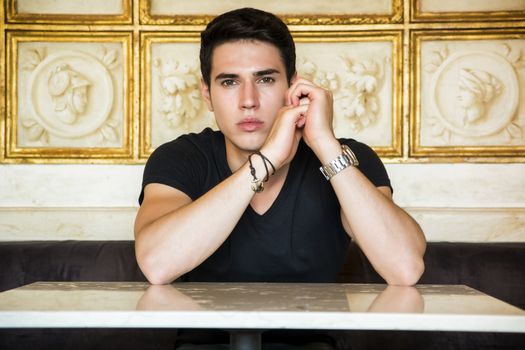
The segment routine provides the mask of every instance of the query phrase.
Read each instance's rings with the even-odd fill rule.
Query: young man
[[[220,131],[205,130],[198,134],[184,135],[159,147],[151,156],[145,168],[141,204],[135,223],[136,253],[139,266],[152,284],[169,283],[182,276],[185,281],[333,282],[343,263],[350,238],[355,239],[379,274],[390,284],[411,285],[416,283],[423,271],[424,235],[416,222],[393,202],[390,182],[381,161],[369,147],[352,139],[336,139],[332,129],[332,93],[297,76],[295,69],[295,49],[293,40],[285,24],[274,15],[254,9],[239,9],[214,18],[201,35],[202,94],[210,110],[214,112]]]

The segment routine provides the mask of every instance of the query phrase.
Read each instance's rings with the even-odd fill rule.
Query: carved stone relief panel
[[[9,23],[14,23],[18,22],[25,23],[80,23],[131,23],[131,10],[132,0],[55,0],[51,1],[45,0],[7,0],[7,18]]]
[[[469,31],[462,34],[455,32],[441,35],[418,33],[414,36],[418,47],[414,52],[420,52],[420,57],[416,58],[418,75],[417,80],[415,106],[421,106],[415,113],[414,154],[484,155],[522,155],[525,148],[525,82],[525,38],[524,34],[482,33],[474,35]]]
[[[300,25],[379,23],[397,23],[403,20],[403,0],[370,0],[366,1],[356,0],[348,0],[332,1],[329,6],[317,0],[303,0],[298,7],[296,1],[290,0],[245,0],[241,3],[232,1],[196,0],[190,2],[179,0],[140,0],[140,6],[141,22],[145,24],[205,24],[218,14],[241,7],[253,7],[280,15],[287,24]]]
[[[201,97],[200,86],[199,44],[198,37],[187,36],[178,38],[172,33],[157,33],[155,34],[143,34],[142,41],[144,50],[143,61],[143,76],[142,99],[143,103],[142,124],[142,136],[141,155],[148,155],[154,148],[183,134],[191,132],[198,132],[207,127],[217,128],[213,115],[207,108]]]
[[[9,59],[8,76],[10,80],[10,116],[6,132],[9,140],[8,144],[7,157],[47,158],[70,158],[87,156],[96,157],[118,157],[131,155],[131,117],[129,100],[132,94],[127,83],[130,79],[130,35],[113,33],[109,36],[101,34],[79,33],[72,34],[62,33],[9,33]]]
[[[334,95],[334,129],[338,137],[355,138],[372,146],[381,155],[399,155],[401,151],[400,101],[402,89],[398,73],[401,59],[400,34],[391,32],[375,36],[364,33],[340,33],[342,37],[296,33],[295,38],[297,45],[297,68],[299,75],[313,81],[317,84],[331,90]],[[143,34],[142,40],[144,49],[142,97],[143,102],[141,156],[146,156],[161,144],[189,132],[197,132],[206,127],[217,128],[213,115],[202,100],[200,90],[199,44],[196,37],[177,38],[171,33]]]
[[[353,33],[342,37],[319,37],[306,39],[299,34],[296,36],[297,48],[297,66],[298,74],[331,91],[334,97],[334,129],[337,137],[355,138],[372,146],[382,155],[399,155],[401,139],[400,120],[401,115],[399,101],[402,91],[400,78],[397,74],[401,60],[400,35],[393,34],[375,37]]]
[[[525,0],[500,0],[496,1],[492,0],[460,1],[454,0],[411,0],[412,7],[411,10],[413,21],[457,21],[480,20],[502,20],[525,19]]]

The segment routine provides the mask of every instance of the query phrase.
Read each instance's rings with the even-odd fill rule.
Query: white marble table
[[[178,283],[170,285],[154,286],[146,283],[82,282],[40,282],[0,293],[0,328],[108,327],[123,328],[210,328],[236,330],[253,330],[253,332],[240,332],[243,338],[248,333],[251,348],[257,348],[259,330],[280,329],[398,330],[504,332],[525,333],[525,311],[492,297],[465,286],[421,285],[414,287],[403,287],[363,284],[278,284],[256,283]]]

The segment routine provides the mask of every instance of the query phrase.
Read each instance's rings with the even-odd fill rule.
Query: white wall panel
[[[143,169],[143,165],[2,165],[0,169],[0,207],[121,207],[133,207],[138,205],[137,200],[140,190]],[[386,164],[393,185],[395,202],[404,207],[428,207],[507,208],[525,207],[525,164],[459,164]]]
[[[140,190],[143,166],[129,165],[89,165],[6,165],[0,166],[0,207],[127,207],[138,206],[137,200]]]
[[[137,199],[140,189],[143,169],[143,165],[2,165],[0,171],[0,240],[57,239],[81,239],[104,240],[133,239],[133,224],[138,204]],[[422,226],[429,241],[518,241],[525,242],[525,164],[386,164],[387,169],[392,179],[396,203],[406,209]]]
[[[394,198],[399,205],[407,207],[466,207],[470,208],[479,207],[525,207],[525,164],[475,164],[457,163],[455,164],[388,164],[387,168],[394,187]]]
[[[0,241],[47,240],[133,240],[133,226],[137,208],[96,207],[98,208],[0,208]],[[405,208],[413,216],[421,226],[428,241],[492,242],[525,242],[525,209],[464,208]]]

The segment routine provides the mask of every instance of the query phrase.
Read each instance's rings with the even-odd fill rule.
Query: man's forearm
[[[353,235],[357,242],[379,274],[390,284],[411,285],[416,283],[423,271],[424,267],[422,258],[426,247],[424,236],[418,224],[389,198],[381,192],[356,168],[349,168],[334,177],[331,181],[342,207],[342,212],[350,226]]]
[[[142,269],[150,282],[157,284],[169,283],[197,266],[217,250],[230,234],[253,197],[254,193],[251,189],[251,174],[246,164],[232,175],[195,201],[169,212],[138,230],[136,234],[136,242],[137,258]]]
[[[424,269],[422,258],[426,247],[425,239],[420,227],[405,211],[397,206],[391,199],[372,184],[358,168],[349,167],[333,177],[330,181],[341,205],[342,215],[350,227],[351,233],[378,273],[390,284],[412,285],[416,283]],[[317,151],[323,163],[327,163],[341,153],[341,148],[337,141],[324,144],[323,148]]]

